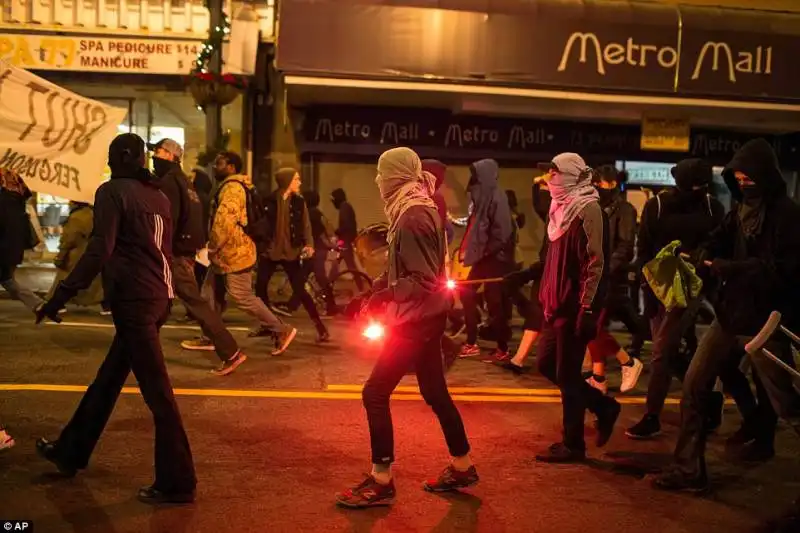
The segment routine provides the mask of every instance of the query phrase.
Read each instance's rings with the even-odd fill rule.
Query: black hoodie
[[[172,227],[169,200],[154,182],[154,177],[147,169],[130,167],[126,169],[112,168],[111,180],[99,186],[95,196],[93,229],[86,251],[70,274],[59,286],[51,301],[60,308],[81,290],[88,288],[100,272],[104,271],[104,285],[108,291],[105,296],[112,304],[141,300],[165,300],[174,298],[170,265],[172,233]]]
[[[800,231],[800,207],[788,197],[776,154],[765,139],[755,139],[744,144],[736,153],[723,172],[723,176],[735,200],[741,200],[742,193],[734,176],[735,171],[744,172],[755,183],[763,198],[763,219],[759,230],[749,239],[743,232],[737,204],[728,214],[723,223],[710,237],[704,248],[708,257],[713,258],[712,270],[722,283],[715,306],[718,320],[726,330],[739,335],[754,335],[759,331],[772,311],[780,311],[783,315],[783,323],[792,328],[797,328],[800,317]]]
[[[358,234],[358,229],[355,211],[351,205],[347,200],[345,191],[340,188],[332,191],[332,198],[334,205],[339,212],[339,219],[338,227],[335,234],[343,241],[346,247],[350,247]]]

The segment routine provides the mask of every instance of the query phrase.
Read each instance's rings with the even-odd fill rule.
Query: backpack
[[[267,213],[267,206],[265,201],[254,187],[249,187],[239,180],[231,180],[230,183],[236,183],[245,190],[246,205],[247,225],[242,225],[243,230],[257,246],[261,246],[265,244],[269,238],[270,232],[270,225]],[[215,205],[219,205],[219,196],[226,183],[216,192],[215,199]]]
[[[174,238],[174,248],[177,253],[195,253],[206,245],[207,236],[204,221],[203,205],[194,187],[184,174],[175,175],[180,190],[181,198],[180,219],[176,226],[176,234]]]

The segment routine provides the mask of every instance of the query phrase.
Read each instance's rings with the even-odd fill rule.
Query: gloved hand
[[[576,332],[584,342],[588,342],[595,339],[597,335],[598,325],[598,319],[594,312],[589,308],[581,308],[577,318],[576,327]]]
[[[53,302],[53,300],[49,300],[38,306],[35,311],[36,319],[36,324],[39,324],[46,318],[56,323],[62,323],[62,318],[57,314],[61,307],[61,305]]]
[[[503,283],[507,288],[512,289],[516,289],[523,286],[530,281],[529,279],[530,273],[529,269],[525,269],[517,271],[505,275],[503,279]]]
[[[384,306],[391,301],[393,296],[391,289],[384,289],[375,292],[371,295],[363,307],[361,313],[364,314],[374,314],[382,311]]]

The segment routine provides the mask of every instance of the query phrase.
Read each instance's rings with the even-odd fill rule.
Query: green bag
[[[702,280],[697,274],[693,265],[688,263],[675,253],[680,245],[680,241],[673,241],[659,252],[654,259],[647,263],[643,268],[643,273],[647,282],[653,291],[655,295],[668,311],[677,307],[684,308],[688,307],[689,301],[699,296],[703,286]]]

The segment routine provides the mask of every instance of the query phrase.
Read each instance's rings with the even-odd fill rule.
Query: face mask
[[[754,184],[749,186],[740,186],[740,191],[741,189],[743,199],[743,203],[750,205],[757,204],[761,202],[762,196],[761,191]]]
[[[160,178],[165,176],[168,171],[169,171],[173,164],[172,162],[162,158],[154,157],[152,160],[155,175]]]
[[[603,207],[610,205],[614,200],[616,196],[616,189],[609,189],[597,188],[598,191],[600,203]]]

